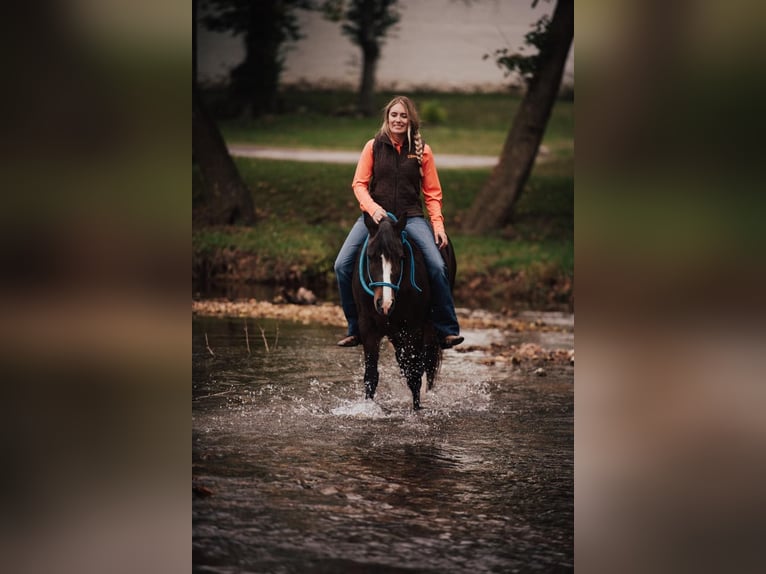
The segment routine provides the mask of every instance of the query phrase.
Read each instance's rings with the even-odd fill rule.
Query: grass
[[[282,93],[282,103],[285,113],[247,121],[232,119],[219,121],[224,137],[231,143],[248,143],[265,146],[359,150],[381,125],[381,117],[359,118],[350,114],[354,101],[353,94],[342,92],[306,92],[294,90]],[[423,124],[422,131],[426,140],[436,153],[476,155],[499,155],[520,101],[518,96],[502,94],[441,94],[421,92],[410,94],[416,103],[437,101],[446,114],[446,121],[438,125]],[[554,108],[543,142],[552,151],[573,154],[574,102],[559,101]],[[394,94],[385,93],[377,96],[376,105],[381,110]]]
[[[573,234],[574,191],[573,180],[573,126],[571,101],[557,104],[546,140],[552,152],[536,166],[518,203],[513,222],[501,231],[483,236],[465,236],[459,233],[459,222],[490,175],[490,169],[453,169],[441,171],[446,225],[456,249],[459,267],[458,288],[480,278],[486,279],[486,289],[502,299],[509,280],[523,278],[523,285],[515,284],[514,300],[536,297],[538,307],[548,299],[538,293],[548,285],[570,283],[574,275]],[[308,279],[334,290],[333,260],[360,209],[350,187],[354,166],[259,159],[237,158],[235,163],[252,192],[259,220],[254,228],[194,228],[193,233],[194,260],[232,251],[252,256],[260,276],[282,282]],[[346,94],[322,93],[313,95],[285,94],[285,105],[291,112],[253,122],[225,121],[223,127],[227,141],[246,141],[273,146],[292,146],[343,149],[358,149],[378,128],[378,121],[327,115],[353,102]],[[425,134],[437,153],[498,153],[518,101],[506,95],[476,95],[432,94],[447,111],[447,124],[430,128]],[[193,204],[200,202],[201,188],[194,173]],[[571,300],[571,286],[563,299]]]

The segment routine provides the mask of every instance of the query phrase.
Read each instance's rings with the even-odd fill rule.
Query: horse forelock
[[[377,233],[371,237],[368,249],[368,256],[373,257],[377,257],[384,256],[392,261],[397,261],[401,259],[403,255],[403,248],[401,240],[395,231],[390,220],[385,217],[380,223]]]

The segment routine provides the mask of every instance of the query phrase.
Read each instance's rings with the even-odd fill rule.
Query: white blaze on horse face
[[[383,286],[382,309],[384,315],[388,315],[394,303],[393,290],[390,286]],[[381,256],[383,277],[382,281],[387,284],[391,284],[392,270],[392,266],[390,261],[385,256]]]

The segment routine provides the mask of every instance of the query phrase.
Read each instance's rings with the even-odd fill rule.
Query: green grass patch
[[[354,166],[322,163],[294,162],[276,160],[237,158],[236,164],[245,181],[252,190],[255,207],[260,216],[300,222],[309,225],[335,220],[349,219],[359,208],[351,188]]]
[[[380,126],[383,117],[362,118],[351,115],[355,99],[353,94],[341,92],[306,92],[295,90],[282,93],[283,113],[251,120],[227,119],[218,122],[228,143],[247,143],[266,146],[351,150],[360,150],[364,143],[373,136]],[[438,102],[440,120],[436,122],[423,121],[423,135],[438,157],[438,153],[474,155],[499,155],[520,101],[519,96],[504,94],[439,94],[423,92],[410,94],[418,105]],[[573,154],[574,116],[574,104],[570,101],[559,100],[554,107],[543,142],[554,155],[566,157]],[[394,94],[386,93],[377,95],[376,102],[381,110]]]
[[[308,281],[329,284],[334,280],[333,265],[337,250],[334,246],[340,246],[344,236],[340,230],[325,226],[298,225],[294,222],[271,218],[259,221],[257,226],[252,228],[228,227],[205,228],[192,231],[192,245],[195,258],[210,258],[215,259],[228,252],[236,253],[250,257],[250,265],[256,268],[249,270],[249,276],[264,282]]]
[[[360,212],[351,187],[354,166],[344,165],[259,159],[239,158],[235,162],[252,192],[259,220],[254,228],[223,228],[199,229],[194,233],[193,246],[196,253],[233,249],[248,253],[256,253],[270,266],[279,260],[291,261],[300,269],[314,268],[314,276],[332,271],[332,264],[346,234]],[[456,247],[461,271],[468,274],[490,274],[502,269],[522,269],[542,265],[555,267],[568,276],[573,273],[573,178],[559,175],[533,176],[518,203],[514,221],[504,231],[486,236],[464,236],[459,233],[459,222],[462,215],[471,205],[490,173],[488,169],[447,170],[440,175],[445,197],[443,207],[448,231]]]
[[[518,271],[539,266],[557,269],[566,274],[573,273],[573,242],[569,240],[554,240],[532,241],[521,239],[511,241],[498,237],[481,237],[457,235],[452,238],[456,251],[459,255],[459,271],[467,275],[486,275],[502,269]]]

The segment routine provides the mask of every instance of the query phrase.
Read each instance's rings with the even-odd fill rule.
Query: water
[[[361,348],[339,349],[332,345],[341,333],[339,328],[288,323],[275,321],[259,320],[270,349],[268,353],[255,321],[249,320],[249,356],[241,320],[204,319],[193,320],[193,481],[199,492],[206,488],[210,496],[196,495],[193,501],[193,552],[196,572],[374,572],[553,572],[573,569],[573,366],[547,364],[548,377],[537,377],[524,367],[486,365],[484,353],[447,351],[436,388],[423,396],[424,411],[412,412],[410,392],[399,374],[391,348],[386,342],[381,355],[381,379],[375,402],[363,401]],[[468,341],[497,337],[500,333],[464,331]],[[207,352],[205,335],[215,357]]]

